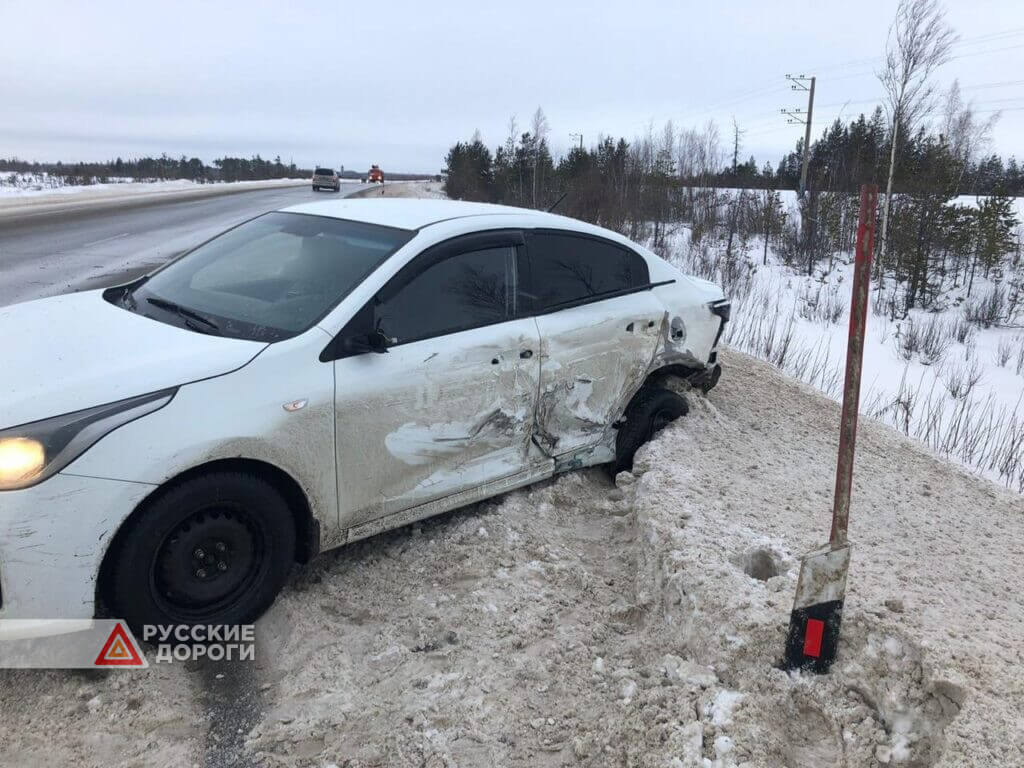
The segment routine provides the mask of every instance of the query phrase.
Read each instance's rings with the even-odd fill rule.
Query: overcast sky
[[[307,2],[204,2],[0,0],[0,156],[40,160],[100,160],[146,154],[196,155],[208,162],[223,154],[281,156],[305,167],[323,164],[361,170],[376,162],[389,171],[438,172],[448,145],[478,129],[491,148],[503,141],[511,114],[525,130],[538,104],[547,112],[555,154],[566,151],[570,133],[582,133],[589,144],[601,133],[632,137],[671,118],[678,126],[717,120],[724,135],[734,116],[745,131],[743,155],[776,161],[802,134],[802,127],[785,123],[779,107],[805,107],[805,95],[789,91],[785,73],[817,74],[815,136],[832,119],[870,111],[882,92],[875,76],[896,0],[781,2],[763,0],[507,2],[466,1]],[[957,78],[979,110],[1004,110],[993,136],[993,150],[1024,159],[1024,0],[946,0],[947,17],[962,39],[936,79],[943,85]]]

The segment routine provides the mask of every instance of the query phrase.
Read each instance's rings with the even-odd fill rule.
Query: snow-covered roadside
[[[371,197],[375,196],[390,197],[445,199],[442,183],[433,181],[410,181],[406,182],[387,182],[383,185],[371,184],[366,185],[366,188],[352,195],[354,197]]]
[[[51,189],[12,191],[13,188],[0,186],[0,217],[28,215],[54,211],[61,211],[84,206],[148,200],[210,196],[252,190],[308,185],[309,179],[274,179],[268,180],[202,184],[182,180],[145,183],[132,182],[78,186],[65,186]]]
[[[0,677],[0,752],[18,764],[174,764],[444,768],[451,766],[634,766],[648,768],[792,768],[1021,765],[1024,759],[1022,662],[1024,615],[1017,582],[1024,565],[1024,511],[1020,497],[944,462],[885,426],[867,421],[861,430],[850,530],[855,547],[839,661],[830,676],[787,675],[772,666],[781,655],[795,584],[797,557],[827,536],[839,412],[837,404],[753,358],[726,351],[721,384],[639,454],[634,475],[620,475],[617,488],[600,469],[583,471],[327,553],[299,573],[257,629],[257,662],[238,670],[154,666],[147,672],[102,675],[6,673]]]
[[[713,667],[717,678],[700,701],[739,698],[727,723],[703,727],[704,756],[714,765],[817,766],[933,765],[950,766],[1024,764],[1024,729],[1020,728],[1024,691],[1018,671],[1024,658],[1024,609],[1017,582],[1024,565],[1024,504],[1020,497],[930,455],[913,442],[877,422],[861,422],[850,528],[854,551],[845,609],[840,659],[830,676],[788,675],[771,666],[781,655],[800,555],[827,540],[838,432],[839,407],[760,362],[731,353],[719,388],[641,454],[635,502],[640,542],[649,546],[648,569],[639,575],[651,597],[650,606],[686,639],[693,664]]]
[[[895,319],[874,311],[868,317],[861,401],[862,412],[896,427],[944,455],[997,482],[1024,493],[1024,326],[987,328],[965,321],[965,307],[988,294],[998,284],[978,274],[970,298],[963,286],[942,296],[943,312],[912,310],[906,318]],[[782,370],[836,398],[841,397],[853,269],[851,255],[841,254],[816,266],[813,275],[785,266],[771,247],[762,265],[763,239],[753,238],[738,258],[740,276],[733,289],[733,318],[725,336],[727,343],[778,365]],[[691,249],[689,228],[680,227],[672,236],[665,253],[685,271],[702,271],[700,249]],[[934,330],[939,338],[926,350],[917,350],[910,337]],[[1018,217],[1024,222],[1024,199],[1017,200]],[[790,216],[799,217],[795,206],[790,206]],[[962,204],[974,203],[974,198],[963,198]]]

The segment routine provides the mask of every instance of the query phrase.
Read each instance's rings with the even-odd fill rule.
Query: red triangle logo
[[[114,627],[95,661],[93,666],[145,666],[144,661],[136,647],[133,639],[126,631],[119,621]]]

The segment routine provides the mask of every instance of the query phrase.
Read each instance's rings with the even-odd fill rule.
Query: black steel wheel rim
[[[265,532],[262,525],[243,509],[230,503],[219,502],[194,511],[166,534],[157,550],[151,571],[151,589],[161,608],[174,620],[193,623],[215,618],[251,591],[267,568]]]

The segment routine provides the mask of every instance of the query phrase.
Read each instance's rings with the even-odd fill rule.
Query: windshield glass
[[[120,304],[130,310],[163,321],[206,333],[271,342],[287,338],[308,329],[413,236],[414,232],[364,223],[303,214],[274,212],[245,223],[200,246],[157,272],[121,298]]]

